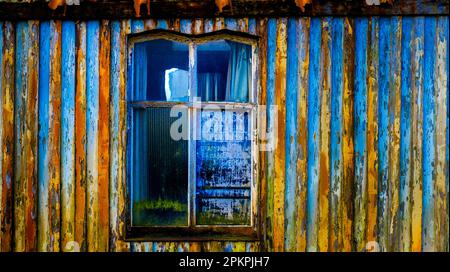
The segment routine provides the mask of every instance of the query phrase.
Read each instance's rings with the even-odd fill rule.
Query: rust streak
[[[275,74],[275,104],[278,109],[277,121],[278,125],[276,147],[274,153],[275,153],[274,164],[274,203],[273,226],[274,224],[273,239],[274,251],[283,251],[284,247],[284,210],[285,180],[285,144],[286,102],[286,70],[287,48],[287,44],[286,40],[287,36],[287,31],[286,27],[287,23],[287,19],[279,19],[277,23],[277,30]]]
[[[355,45],[353,33],[353,19],[347,17],[345,20],[344,44],[346,47],[344,50],[344,83],[343,106],[343,141],[342,145],[343,159],[343,170],[342,195],[342,209],[339,211],[342,222],[341,236],[339,242],[342,246],[341,251],[352,251],[352,235],[353,213],[353,196],[354,176],[354,161],[353,122],[354,96],[353,92],[354,58],[354,49]]]
[[[14,143],[14,101],[15,55],[15,30],[14,26],[10,21],[3,24],[3,52],[0,52],[3,56],[2,61],[2,74],[0,75],[2,82],[1,98],[0,105],[2,108],[0,119],[2,128],[2,140],[0,148],[0,152],[2,152],[1,173],[2,186],[0,222],[0,251],[5,252],[12,251],[13,237],[12,238],[13,218],[13,198],[12,183],[14,179],[13,157]]]
[[[60,247],[59,243],[60,237],[60,149],[60,131],[61,123],[60,119],[61,99],[61,21],[52,22],[54,31],[55,39],[51,49],[51,54],[50,87],[49,100],[50,98],[49,123],[49,140],[48,144],[49,156],[49,163],[48,168],[50,180],[49,181],[49,192],[48,196],[49,210],[50,236],[49,251],[59,251]]]
[[[100,32],[99,75],[99,129],[98,166],[98,175],[99,223],[99,231],[98,251],[108,251],[109,229],[109,141],[109,110],[110,74],[110,29],[108,21],[102,21]]]
[[[75,239],[82,251],[86,251],[86,242],[85,238],[86,232],[86,165],[86,151],[85,147],[86,135],[86,62],[85,54],[86,46],[86,25],[83,21],[77,24],[76,47],[76,79],[75,130],[75,193],[76,197],[75,202]]]
[[[299,89],[298,100],[298,127],[299,129],[297,143],[298,143],[297,174],[298,179],[297,194],[297,218],[296,223],[297,237],[297,251],[306,252],[306,219],[307,221],[306,212],[307,164],[307,108],[308,86],[309,62],[309,34],[310,18],[303,18],[299,20],[302,27],[302,34],[304,38],[304,42],[299,46],[305,47],[301,49],[305,53],[304,58],[299,58],[299,71],[301,92]]]
[[[331,37],[329,21],[324,19],[322,26],[321,65],[322,78],[321,95],[320,135],[320,159],[319,192],[319,221],[318,244],[319,251],[328,251],[329,239],[329,196],[330,186],[329,163],[330,126],[330,95],[331,77],[330,68],[331,70],[330,47]]]

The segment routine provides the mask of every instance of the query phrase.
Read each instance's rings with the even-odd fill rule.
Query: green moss
[[[197,213],[197,224],[202,225],[245,225],[250,224],[250,220],[249,216],[245,215],[238,216],[238,215],[234,216],[230,219],[226,218],[226,217],[215,214],[208,212]]]
[[[187,212],[170,212],[169,214],[161,213],[156,210],[146,210],[142,212],[135,212],[133,216],[133,225],[138,226],[187,226]]]
[[[185,212],[187,209],[187,204],[181,203],[180,201],[163,199],[160,199],[156,200],[148,200],[136,202],[134,204],[134,209],[136,209],[136,211],[151,211],[153,210],[164,211]]]
[[[182,226],[187,224],[187,205],[179,201],[173,200],[161,199],[156,200],[149,200],[134,202],[133,211],[133,224],[137,226]]]

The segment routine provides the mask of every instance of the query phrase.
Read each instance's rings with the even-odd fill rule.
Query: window
[[[143,35],[131,36],[129,40],[128,79],[128,144],[127,173],[130,199],[127,234],[128,239],[168,240],[225,239],[256,239],[257,230],[257,193],[256,112],[256,82],[255,78],[256,41],[253,36],[223,31],[210,35],[190,36],[164,31],[153,31]]]

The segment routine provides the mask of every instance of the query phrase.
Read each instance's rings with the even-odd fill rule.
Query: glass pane
[[[183,139],[176,141],[172,139],[170,129],[172,124],[179,117],[170,117],[171,108],[150,108],[146,109],[133,109],[132,163],[133,197],[133,210],[132,225],[137,226],[186,226],[188,222],[188,141]],[[187,110],[184,110],[183,115],[187,117]]]
[[[134,54],[135,54],[134,68],[135,84],[133,101],[143,100],[158,101],[189,101],[188,89],[189,53],[189,49],[187,44],[166,40],[159,39],[135,44]]]
[[[251,185],[251,165],[252,161],[249,113],[241,111],[209,110],[202,110],[199,118],[200,126],[198,126],[197,135],[202,135],[196,142],[196,220],[198,225],[250,225]]]
[[[198,92],[197,96],[203,101],[217,101],[240,102],[249,102],[249,92],[251,84],[251,46],[249,45],[225,40],[221,40],[198,45],[197,50],[197,57],[198,61],[197,68]]]

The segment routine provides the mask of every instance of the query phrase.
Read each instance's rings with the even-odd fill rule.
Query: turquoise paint
[[[30,66],[28,63],[30,57],[29,52],[31,48],[31,30],[31,26],[27,21],[17,23],[16,28],[16,44],[21,46],[16,47],[15,56],[15,71],[14,116],[15,121],[14,126],[15,135],[14,136],[14,183],[17,188],[26,188],[26,181],[25,176],[28,171],[32,171],[32,169],[27,169],[27,158],[22,158],[26,155],[23,153],[24,145],[23,139],[26,138],[27,130],[30,124],[26,117],[27,113],[27,103],[28,99],[34,99],[29,97],[29,88],[30,88],[28,79]],[[23,205],[25,205],[25,201],[24,199]]]
[[[214,21],[211,19],[208,19],[204,20],[204,31],[205,33],[212,32],[214,27]]]
[[[110,117],[111,115],[110,124],[110,192],[118,192],[118,185],[123,181],[119,179],[119,170],[119,162],[121,154],[119,154],[120,124],[120,86],[121,50],[121,21],[113,21],[111,24],[111,44],[110,83],[111,81],[110,90]],[[110,212],[112,235],[110,241],[112,246],[114,247],[118,238],[117,221],[119,217],[118,204],[118,198],[117,194],[110,194]]]
[[[226,243],[225,247],[224,248],[224,252],[233,252],[233,244],[231,243]]]
[[[424,25],[426,31],[424,33],[424,68],[423,72],[424,80],[423,111],[423,141],[422,146],[423,158],[422,162],[423,172],[423,181],[422,230],[422,251],[432,251],[435,249],[434,214],[434,205],[435,207],[433,192],[434,194],[435,158],[435,84],[434,68],[436,52],[435,44],[436,38],[436,19],[432,17],[426,17]]]
[[[368,28],[368,18],[355,18],[355,41],[356,45],[355,60],[355,72],[354,95],[354,132],[355,188],[355,215],[354,234],[357,246],[364,241],[366,217],[364,206],[367,198],[367,177],[366,173],[367,159],[366,149],[367,121],[367,69],[368,65],[367,60]]]
[[[318,209],[319,163],[320,133],[320,113],[321,89],[320,85],[321,79],[320,59],[321,45],[321,19],[317,18],[312,18],[310,28],[310,62],[309,71],[308,110],[307,117],[308,135],[307,139],[308,143],[307,176],[307,233],[307,251],[318,251],[317,241],[318,235]]]
[[[388,180],[389,158],[389,111],[388,107],[389,103],[389,86],[390,68],[389,64],[391,59],[390,50],[390,43],[391,35],[390,22],[389,18],[381,17],[379,23],[379,78],[378,82],[379,86],[378,105],[378,175],[378,220],[377,224],[378,230],[378,242],[382,251],[386,251],[388,246],[387,237],[389,229],[388,220],[389,199],[388,198]]]
[[[287,32],[287,49],[286,94],[286,118],[286,123],[285,146],[286,150],[285,193],[285,230],[284,245],[285,249],[295,250],[296,233],[295,230],[296,200],[295,202],[296,192],[297,176],[296,172],[297,158],[297,111],[297,105],[298,81],[299,70],[298,63],[298,55],[299,51],[298,38],[298,20],[294,18],[290,18],[288,21]]]
[[[99,45],[100,38],[99,33],[100,29],[100,25],[99,21],[88,21],[86,25],[86,144],[87,188],[87,203],[91,203],[96,196],[95,195],[98,190],[98,146],[99,124]],[[88,226],[87,231],[89,236],[91,231],[96,231],[88,227],[94,225],[89,223],[93,218],[89,217],[93,215],[88,211]],[[91,212],[99,212],[95,210]]]
[[[248,20],[248,32],[251,34],[256,35],[256,19],[254,18],[252,18]]]
[[[157,20],[157,29],[168,29],[169,27],[167,23],[167,20],[159,19],[161,20]]]
[[[132,93],[134,87],[133,64],[134,53],[133,48],[130,48],[126,55],[126,59],[127,71],[126,91],[125,100],[128,101],[134,101],[133,91]],[[136,161],[134,152],[132,152],[133,149],[127,147],[132,147],[134,143],[133,137],[126,137],[127,141],[126,156],[126,177],[128,181],[132,181],[135,179],[134,174],[133,161]],[[127,195],[130,199],[129,204],[129,208],[128,213],[130,218],[129,219],[128,224],[131,224],[132,220],[132,214],[134,198],[133,193],[135,191],[133,182],[127,182]],[[133,112],[131,107],[127,104],[127,114],[126,127],[127,135],[131,135],[133,120]],[[131,20],[127,21],[132,25]]]
[[[26,112],[26,100],[28,85],[27,74],[28,76],[28,52],[30,44],[29,31],[29,26],[27,21],[17,22],[16,29],[16,44],[18,45],[15,52],[15,82],[14,105],[14,152],[14,187],[18,189],[19,188],[25,189],[24,185],[23,174],[27,172],[26,163],[22,164],[23,161],[22,156],[23,143],[22,142],[27,121],[25,116]]]
[[[343,89],[343,71],[344,67],[343,58],[344,39],[343,35],[344,29],[344,20],[341,18],[333,18],[332,23],[332,33],[331,68],[331,110],[330,133],[330,209],[335,211],[340,209],[340,203],[342,183],[342,159],[343,121],[342,115]],[[334,234],[335,240],[330,240],[330,247],[337,251],[339,248],[338,237],[340,231],[338,227],[334,227],[330,229]],[[338,226],[339,219],[338,212],[330,212],[330,220]]]
[[[192,20],[185,19],[181,19],[183,20],[180,20],[180,30],[182,33],[191,34],[192,32]]]
[[[238,24],[236,19],[232,18],[226,18],[225,21],[225,29],[236,31],[238,30]]]
[[[48,218],[48,209],[40,207],[48,207],[49,203],[49,197],[48,193],[50,174],[48,170],[49,156],[48,152],[49,130],[49,100],[50,96],[49,92],[50,84],[50,50],[52,38],[55,36],[54,29],[48,21],[40,23],[40,29],[39,80],[39,102],[38,111],[39,115],[38,150],[38,186],[39,202],[38,217]],[[49,224],[46,219],[38,221],[43,222],[44,226],[40,225],[38,227],[38,244],[41,244],[45,241],[40,241],[41,237],[40,232],[45,233],[49,229]],[[47,245],[43,245],[43,250],[47,249]]]
[[[61,98],[61,174],[62,208],[63,215],[67,209],[74,205],[75,179],[75,92],[75,69],[76,65],[75,60],[75,23],[71,21],[63,21],[62,26],[62,48],[61,52],[62,56],[61,67],[61,85],[62,89]]]
[[[402,28],[401,27],[402,23],[400,17],[391,17],[390,22],[391,33],[390,48],[391,52],[389,82],[389,103],[391,104],[389,110],[389,125],[390,133],[389,142],[392,143],[396,141],[395,135],[396,133],[396,120],[400,117],[396,109],[397,108],[396,103],[401,99],[400,88],[398,80],[401,76],[401,34],[399,39],[396,33],[401,33]],[[387,251],[398,251],[398,237],[398,207],[395,206],[394,199],[396,196],[398,203],[399,191],[399,175],[392,175],[396,173],[399,174],[400,158],[397,150],[395,154],[392,150],[389,155],[394,157],[389,159],[392,163],[396,161],[398,164],[394,165],[388,165],[393,173],[390,173],[390,178],[388,188],[389,209],[395,208],[388,213],[389,222],[388,243]],[[394,182],[396,187],[391,186]]]
[[[400,205],[399,210],[399,215],[398,219],[403,229],[408,233],[410,232],[411,221],[404,221],[410,218],[411,209],[409,200],[411,192],[410,188],[412,183],[411,176],[411,110],[411,70],[410,72],[412,58],[411,53],[411,44],[413,25],[413,18],[409,17],[404,17],[402,23],[402,38],[401,43],[402,47],[401,56],[401,103],[400,126],[400,135],[401,139],[400,144],[400,186],[399,201]],[[409,250],[410,246],[409,242],[411,237],[406,237],[407,234],[405,233],[403,240],[408,243],[406,250]],[[404,246],[400,244],[399,246]]]
[[[144,21],[142,20],[132,20],[131,29],[132,33],[136,33],[143,32],[144,30]]]
[[[434,218],[429,206],[435,202],[432,197],[433,187],[433,173],[435,157],[431,152],[435,152],[434,137],[434,123],[430,124],[426,119],[434,113],[434,61],[436,57],[435,41],[436,37],[448,39],[448,22],[443,18],[444,31],[438,35],[433,34],[436,18],[412,18],[404,17],[402,21],[402,54],[401,117],[400,128],[401,132],[400,153],[400,202],[404,202],[408,195],[408,171],[410,163],[406,158],[412,148],[408,142],[411,133],[410,114],[408,108],[410,81],[413,76],[425,77],[423,102],[418,103],[423,106],[424,118],[423,154],[424,154],[423,170],[424,176],[424,214],[430,221],[424,220],[424,225],[428,231]],[[388,186],[387,180],[389,164],[389,125],[392,121],[388,106],[390,87],[392,83],[391,55],[393,51],[390,45],[396,25],[388,18],[380,18],[380,36],[379,77],[379,135],[380,143],[376,143],[379,153],[380,200],[379,204],[380,218],[385,215],[390,204],[387,196]],[[333,200],[340,190],[342,123],[342,51],[345,50],[342,35],[344,18],[332,18],[332,44],[331,127],[330,163],[331,169],[331,209],[336,205]],[[39,147],[38,158],[39,202],[48,205],[48,187],[49,173],[46,169],[48,162],[48,143],[50,67],[51,37],[56,37],[50,22],[41,22],[39,65]],[[111,27],[112,46],[111,59],[111,121],[111,135],[119,135],[119,115],[118,111],[120,100],[118,87],[120,67],[119,55],[120,51],[120,22],[112,22]],[[270,49],[268,53],[268,94],[268,102],[274,101],[274,84],[276,41],[276,19],[269,19],[269,39]],[[414,38],[426,38],[424,60],[419,60],[419,67],[415,74],[408,75],[407,69],[414,59],[407,59],[407,43]],[[118,150],[118,140],[111,139],[111,174],[111,179],[118,178],[118,153],[113,151]],[[356,84],[355,89],[355,112],[366,110],[356,102],[366,100],[366,95]],[[358,128],[360,120],[355,113],[355,151],[359,150],[358,145],[363,142],[358,136],[363,137],[362,128]],[[64,131],[64,115],[65,91],[70,92],[63,82],[62,109],[62,127]],[[288,71],[287,83],[292,81],[289,65],[290,52],[288,44]],[[424,245],[431,247],[429,233],[424,234]],[[357,179],[358,177],[358,166],[363,164],[355,157]],[[63,23],[63,40],[62,61],[64,64],[64,36],[65,32]],[[355,78],[363,69],[355,66]],[[356,20],[355,37],[363,33],[358,34],[358,20]],[[420,90],[421,79],[416,79],[416,87]],[[21,77],[15,81],[23,85],[25,79]],[[388,227],[384,233],[381,229],[379,236],[388,235]],[[355,51],[357,59],[361,49],[356,46]],[[399,220],[405,216],[401,206]],[[309,96],[308,103],[313,101],[313,91]],[[39,216],[45,217],[45,211],[39,210]],[[287,183],[286,194],[292,194]],[[0,29],[0,37],[5,34],[6,30]],[[0,50],[5,47],[0,38]],[[16,68],[17,74],[23,73],[22,69]],[[301,51],[292,53],[302,57]],[[448,114],[446,136],[448,142]],[[291,213],[287,204],[286,215]],[[448,76],[448,52],[446,72]],[[287,114],[292,105],[287,105]],[[423,45],[419,42],[419,48],[424,49]],[[412,27],[414,35],[408,32]],[[448,171],[446,176],[448,192]],[[289,151],[286,158],[291,160]],[[446,154],[447,162],[449,154],[447,149]],[[315,31],[313,22],[311,32]],[[24,55],[17,51],[15,55]],[[288,95],[293,90],[287,89]],[[289,44],[289,25],[288,27],[288,42]],[[316,46],[313,40],[310,45]],[[380,229],[387,225],[381,224]],[[64,68],[62,78],[64,83]],[[290,238],[286,237],[285,244]],[[292,162],[287,160],[286,165]],[[62,138],[61,144],[66,140]],[[62,161],[64,156],[62,148]],[[382,217],[379,222],[384,222]]]

